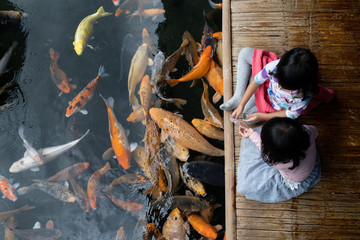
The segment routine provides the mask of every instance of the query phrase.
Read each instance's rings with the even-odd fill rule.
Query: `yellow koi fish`
[[[83,52],[84,51],[88,41],[91,36],[93,29],[93,25],[99,18],[111,15],[113,13],[105,12],[102,6],[97,10],[97,12],[86,17],[79,24],[75,33],[74,41],[73,43],[75,52],[80,56]]]

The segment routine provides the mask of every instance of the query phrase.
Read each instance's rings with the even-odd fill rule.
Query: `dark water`
[[[1,78],[1,86],[6,82],[15,82],[0,98],[1,105],[15,101],[15,104],[0,113],[0,174],[19,183],[21,187],[31,185],[33,179],[44,179],[77,162],[89,162],[90,166],[78,182],[85,190],[90,175],[105,165],[101,157],[103,152],[111,146],[108,130],[108,123],[106,106],[98,93],[106,97],[112,96],[115,100],[115,113],[119,121],[125,128],[130,130],[129,141],[141,144],[146,128],[140,123],[130,123],[125,120],[131,112],[128,99],[127,74],[132,56],[124,59],[120,60],[121,52],[125,45],[130,53],[142,43],[142,29],[146,28],[155,44],[167,57],[179,47],[182,41],[181,37],[185,30],[189,31],[199,43],[204,25],[203,12],[209,13],[208,21],[214,31],[221,31],[221,13],[210,8],[207,0],[177,0],[149,1],[148,8],[164,8],[166,12],[155,19],[134,17],[131,21],[125,16],[116,17],[110,16],[99,19],[94,26],[93,37],[89,42],[95,49],[87,48],[81,56],[76,55],[73,46],[74,36],[77,26],[83,18],[95,12],[100,6],[104,6],[105,11],[114,13],[116,9],[111,0],[63,0],[59,1],[21,0],[0,0],[0,9],[24,11],[29,15],[19,23],[3,21],[0,25],[0,57],[4,54],[13,41],[17,41],[18,45],[8,65],[8,70]],[[86,213],[76,203],[64,203],[38,190],[23,195],[15,202],[0,198],[0,212],[11,210],[27,204],[36,206],[35,210],[24,212],[15,216],[19,229],[30,229],[37,220],[44,226],[48,220],[53,220],[56,229],[62,230],[62,239],[114,239],[117,229],[123,225],[128,239],[139,239],[133,233],[139,218],[144,217],[149,222],[153,222],[161,229],[169,211],[163,208],[160,214],[150,207],[150,198],[141,192],[149,185],[136,188],[126,186],[119,189],[120,194],[145,205],[142,210],[132,214],[116,206],[105,196],[100,197],[97,210]],[[73,149],[40,168],[38,172],[9,173],[8,169],[13,162],[21,158],[25,151],[17,130],[22,123],[27,140],[36,148],[55,146],[74,140],[90,129],[90,134]],[[190,89],[190,83],[184,83],[172,88],[165,88],[165,96],[183,98],[189,101],[182,111],[177,110],[189,123],[194,118],[203,118],[200,103],[203,83],[199,82],[196,86]],[[93,98],[86,107],[88,115],[77,113],[69,118],[64,117],[69,101],[96,76],[100,65],[104,65],[106,71],[111,77],[101,79]],[[78,88],[58,97],[60,91],[51,79],[49,68],[50,62],[49,47],[60,53],[59,66]],[[223,206],[216,210],[212,223],[224,225],[224,188],[204,184],[208,193],[205,198],[213,204],[218,203]],[[103,187],[107,185],[114,179],[126,173],[131,173],[139,169],[134,161],[128,171],[123,170],[115,160],[109,160],[113,170],[107,173],[101,181]],[[175,78],[182,76],[190,70],[185,58],[181,57],[176,67],[178,71],[170,75]],[[184,196],[186,187],[180,184],[176,194]],[[200,239],[200,235],[192,229],[190,238]],[[221,148],[224,143],[208,139],[213,144]],[[133,40],[123,42],[126,34],[131,34]],[[190,160],[201,156],[195,152],[191,152]],[[213,160],[223,164],[223,158],[212,158]],[[3,235],[3,228],[0,228],[0,240]],[[165,106],[174,111],[174,106]],[[131,12],[137,9],[136,3]],[[150,67],[146,71],[150,75]],[[210,97],[214,92],[210,89]]]

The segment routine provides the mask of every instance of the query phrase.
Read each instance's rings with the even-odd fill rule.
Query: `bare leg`
[[[248,85],[252,78],[251,74],[252,64],[253,49],[248,47],[244,47],[240,52],[238,56],[237,71],[237,78],[236,89],[234,94],[232,98],[228,101],[227,102],[220,105],[220,109],[225,110],[232,110],[236,108],[240,102],[246,90]]]

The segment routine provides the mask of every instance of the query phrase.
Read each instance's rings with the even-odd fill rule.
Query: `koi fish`
[[[20,188],[18,191],[19,194],[25,194],[33,190],[38,189],[64,202],[74,202],[76,199],[74,195],[64,186],[58,183],[54,182],[40,181],[41,182],[36,182],[28,186]]]
[[[110,170],[110,165],[108,161],[103,167],[92,174],[88,182],[87,188],[87,192],[90,205],[93,210],[96,210],[97,206],[98,195],[99,189],[99,183],[101,178],[106,172]]]
[[[68,143],[61,145],[39,149],[37,152],[42,155],[42,157],[43,163],[41,164],[33,159],[28,153],[29,152],[25,151],[24,155],[25,156],[12,164],[9,170],[12,173],[16,173],[24,171],[29,169],[33,171],[38,171],[39,169],[38,167],[42,165],[51,161],[60,155],[73,147],[80,141],[85,137],[87,136],[90,130],[87,130],[87,131],[83,136],[78,139]]]
[[[215,46],[217,59],[220,65],[223,66],[223,59],[222,52],[223,54],[222,47],[222,32],[218,32],[213,34],[213,37],[217,39],[216,48]]]
[[[19,135],[23,142],[23,146],[25,147],[27,152],[31,158],[37,162],[37,163],[42,164],[44,163],[42,159],[42,157],[40,153],[32,147],[29,143],[25,138],[24,133],[24,128],[21,124],[18,131]]]
[[[110,138],[113,150],[118,161],[119,165],[121,165],[125,170],[129,169],[131,162],[131,151],[130,146],[125,129],[123,127],[117,120],[113,110],[114,104],[114,99],[110,96],[107,101],[100,93],[100,95],[104,101],[107,107],[108,114],[109,130]]]
[[[167,134],[163,131],[161,131],[161,142],[164,143],[166,149],[173,155],[181,161],[186,162],[188,159],[190,154],[189,153],[189,148],[186,147],[180,144],[174,140],[171,136]]]
[[[72,79],[67,77],[66,73],[61,69],[59,68],[58,61],[60,57],[59,53],[55,52],[55,50],[51,48],[50,48],[49,52],[51,60],[50,67],[50,73],[53,80],[56,85],[61,91],[59,95],[59,96],[63,94],[64,93],[69,93],[71,89],[75,89],[77,86],[73,84],[70,84],[70,81],[72,81]]]
[[[211,124],[217,127],[224,128],[223,123],[223,119],[220,115],[217,109],[210,103],[209,98],[208,88],[207,84],[203,81],[203,86],[204,88],[203,93],[201,99],[201,106],[203,114],[204,115],[206,120]]]
[[[115,17],[118,17],[124,13],[128,14],[130,9],[132,8],[136,1],[137,0],[125,0],[117,9],[115,13]]]
[[[84,51],[88,41],[90,38],[92,34],[93,28],[94,23],[100,18],[108,16],[112,14],[113,13],[105,12],[103,6],[101,6],[97,11],[97,12],[86,17],[81,21],[76,30],[73,43],[75,52],[80,56],[83,52]]]
[[[199,59],[199,53],[198,51],[199,47],[198,45],[191,34],[187,31],[185,31],[182,37],[183,43],[186,41],[189,43],[185,46],[184,51],[185,56],[191,68],[192,68],[198,63]]]
[[[179,208],[181,210],[185,212],[197,212],[209,207],[210,206],[209,202],[202,198],[195,196],[174,195],[176,196],[171,196],[167,198],[163,198],[152,203],[153,207],[165,207],[163,206],[169,207],[169,209]]]
[[[216,127],[212,124],[209,122],[205,120],[199,119],[194,118],[192,121],[193,126],[202,134],[205,136],[213,139],[224,140],[224,131],[218,127]]]
[[[213,9],[222,9],[222,3],[218,3],[218,4],[215,3],[210,0],[208,0],[208,1],[210,5]]]
[[[166,240],[164,236],[161,234],[160,230],[156,227],[154,223],[149,223],[147,226],[147,233],[145,237],[144,236],[144,240],[150,240],[154,239],[161,240]]]
[[[138,83],[140,82],[144,75],[147,65],[151,65],[153,64],[152,60],[148,58],[147,45],[148,44],[142,44],[137,50],[135,54],[132,59],[128,77],[128,81],[129,101],[130,105],[139,105],[138,99],[136,98],[135,94],[135,90]]]
[[[19,20],[22,18],[28,17],[26,16],[29,14],[22,12],[10,10],[0,10],[0,19],[2,18],[6,19]]]
[[[151,105],[152,105],[153,101],[151,97],[152,92],[152,88],[150,83],[150,79],[148,75],[145,75],[142,79],[140,86],[139,92],[138,93],[140,97],[140,100],[142,107],[144,113],[145,121],[148,121],[149,110]]]
[[[176,141],[188,148],[211,156],[224,156],[224,150],[215,147],[208,142],[197,130],[184,120],[180,117],[173,113],[159,108],[151,108],[149,112],[152,118],[163,131],[171,136]]]
[[[22,207],[17,209],[3,212],[0,212],[0,223],[4,222],[7,219],[12,216],[22,212],[25,211],[31,210],[36,208],[33,206],[26,205]]]
[[[46,181],[66,181],[77,176],[81,175],[89,166],[90,165],[89,162],[84,162],[80,163],[74,164],[60,171],[54,175],[46,179]]]
[[[15,218],[12,216],[5,222],[4,227],[4,239],[7,240],[16,240],[16,237],[13,231],[16,228],[18,228],[16,221],[15,223]]]
[[[153,82],[157,82],[158,79],[160,74],[161,74],[162,68],[163,63],[165,59],[165,56],[163,52],[159,51],[155,56],[153,62],[153,64],[151,68],[151,81]]]
[[[132,156],[137,163],[144,174],[151,182],[154,182],[154,178],[150,170],[150,162],[148,156],[147,158],[147,153],[145,147],[139,146],[133,151],[133,152]]]
[[[154,57],[157,53],[156,52],[156,49],[152,40],[150,37],[148,32],[146,28],[143,28],[142,36],[143,42],[143,43],[147,44],[148,48],[151,52],[153,55]]]
[[[202,217],[202,216],[195,214],[190,214],[186,216],[189,222],[196,231],[203,236],[212,239],[216,239],[217,237],[217,232],[214,226],[213,226],[205,221]]]
[[[108,193],[104,193],[113,203],[125,210],[128,211],[134,212],[142,209],[143,207],[144,206],[140,204],[135,202],[126,201],[122,201],[114,197]]]
[[[121,184],[144,184],[146,183],[146,179],[144,176],[137,174],[125,174],[116,179],[111,182],[111,184],[106,187],[103,191],[104,192],[108,192],[115,186]]]
[[[15,40],[12,45],[7,51],[1,59],[0,62],[0,75],[1,77],[4,73],[6,69],[8,63],[13,51],[14,51],[15,48],[18,44]]]
[[[130,114],[127,119],[128,122],[137,122],[145,120],[145,117],[143,107],[137,106],[133,106],[132,109],[133,107],[133,112],[131,113]]]
[[[163,162],[164,168],[164,172],[166,176],[168,185],[168,192],[170,193],[174,192],[178,185],[180,180],[179,167],[176,158],[170,154],[170,152],[164,148],[162,148],[160,154],[161,152],[161,158]]]
[[[66,110],[66,117],[69,117],[75,113],[80,112],[84,114],[87,114],[87,112],[84,108],[86,104],[90,101],[93,96],[99,80],[100,79],[109,75],[106,73],[103,65],[100,65],[97,77],[87,84],[87,85],[72,101],[69,105]]]
[[[76,200],[81,208],[86,212],[89,212],[90,210],[88,195],[87,194],[81,186],[71,177],[70,176],[69,180],[72,186]]]
[[[189,81],[196,79],[198,79],[206,75],[210,68],[212,59],[212,54],[213,48],[209,45],[210,46],[206,46],[200,58],[198,63],[191,69],[191,71],[179,79],[173,79],[167,80],[168,84],[172,87],[176,85],[180,82],[184,82]]]
[[[189,227],[188,225],[183,219],[178,208],[175,208],[170,214],[167,219],[163,226],[163,228],[162,232],[165,239],[171,239],[186,240],[187,238],[187,232],[189,231]]]
[[[165,11],[164,9],[154,8],[152,9],[144,9],[140,10],[140,9],[136,11],[132,14],[131,13],[130,18],[135,17],[133,16],[147,17],[151,17],[153,21],[160,15],[165,13]]]
[[[8,199],[14,202],[17,200],[16,189],[19,185],[18,183],[13,185],[11,184],[9,180],[8,180],[3,176],[0,175],[0,190],[3,195],[3,197]]]
[[[186,163],[182,166],[186,169],[190,176],[191,176],[205,183],[216,186],[224,187],[225,183],[224,166],[221,164],[209,161],[191,161],[193,162]]]
[[[179,166],[180,174],[180,175],[183,181],[188,188],[195,192],[195,194],[200,195],[203,197],[207,194],[203,184],[198,180],[190,176],[185,169],[181,166],[180,168]]]
[[[32,229],[15,229],[13,230],[16,236],[20,237],[23,239],[30,239],[49,240],[55,240],[60,238],[62,234],[61,230],[57,229],[45,228],[36,228]]]
[[[216,205],[211,205],[207,208],[204,209],[200,211],[200,216],[208,223],[210,223],[212,219],[214,214],[214,210],[222,205],[218,204],[214,204]]]
[[[223,70],[213,61],[212,61],[210,69],[206,75],[205,76],[207,80],[210,85],[216,92],[213,97],[212,99],[214,103],[216,103],[220,100],[224,93],[223,90]]]

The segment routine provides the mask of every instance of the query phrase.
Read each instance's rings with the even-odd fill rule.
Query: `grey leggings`
[[[237,78],[236,89],[234,94],[232,98],[227,102],[220,105],[220,109],[225,110],[232,110],[236,108],[240,102],[249,84],[252,80],[252,65],[253,49],[249,47],[244,47],[240,52],[238,56],[238,62],[236,66],[237,68]],[[258,112],[256,107],[255,98],[253,94],[245,106],[243,111],[244,119],[246,115]]]

